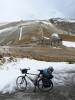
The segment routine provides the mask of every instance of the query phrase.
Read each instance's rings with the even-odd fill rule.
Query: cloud
[[[38,19],[48,19],[52,17],[61,17],[70,18],[74,18],[75,16],[75,10],[74,12],[75,6],[74,7],[75,3],[75,0],[0,0],[0,22],[10,21],[19,20],[23,20]]]
[[[75,18],[75,10],[74,12],[75,6],[75,0],[57,0],[55,1],[59,1],[55,6],[57,7],[55,8],[59,10],[59,12],[60,12],[67,18]]]

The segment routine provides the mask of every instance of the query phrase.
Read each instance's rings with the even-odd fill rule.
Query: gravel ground
[[[7,56],[12,56],[10,55],[17,57],[26,57],[35,59],[39,60],[50,61],[54,62],[53,61],[59,62],[57,61],[75,61],[75,48],[68,48],[64,47],[60,48],[53,48],[49,46],[36,46],[22,47],[16,47],[18,46],[10,47],[7,46],[3,47],[1,45],[0,50],[0,54],[3,54],[4,57],[4,55]]]

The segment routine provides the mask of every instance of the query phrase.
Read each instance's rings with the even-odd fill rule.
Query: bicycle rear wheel
[[[27,82],[24,76],[19,76],[16,81],[17,88],[21,91],[24,91],[25,90],[27,86]]]
[[[50,85],[47,87],[45,87],[43,83],[43,79],[41,78],[38,82],[38,87],[41,91],[46,92],[50,92],[48,91],[52,90],[53,86],[53,83],[50,79],[49,81]]]

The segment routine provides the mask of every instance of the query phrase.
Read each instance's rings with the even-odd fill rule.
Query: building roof
[[[45,37],[44,38],[44,39],[49,40],[51,38]]]
[[[31,37],[31,40],[36,41],[36,37],[32,36],[34,37]]]
[[[53,33],[51,37],[56,36],[54,37],[59,37],[58,34],[54,33]]]
[[[50,39],[51,43],[53,41],[60,41],[62,39],[58,36],[59,35],[55,33],[53,34],[52,35]]]

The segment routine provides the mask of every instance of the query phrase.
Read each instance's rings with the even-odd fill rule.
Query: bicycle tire
[[[50,87],[46,88],[43,86],[43,79],[42,78],[38,80],[38,87],[41,91],[46,92],[48,92],[52,90],[53,86],[53,82],[50,80],[49,79],[50,85]]]
[[[24,76],[19,76],[16,81],[16,83],[18,90],[23,91],[25,90],[27,86],[27,82]]]

